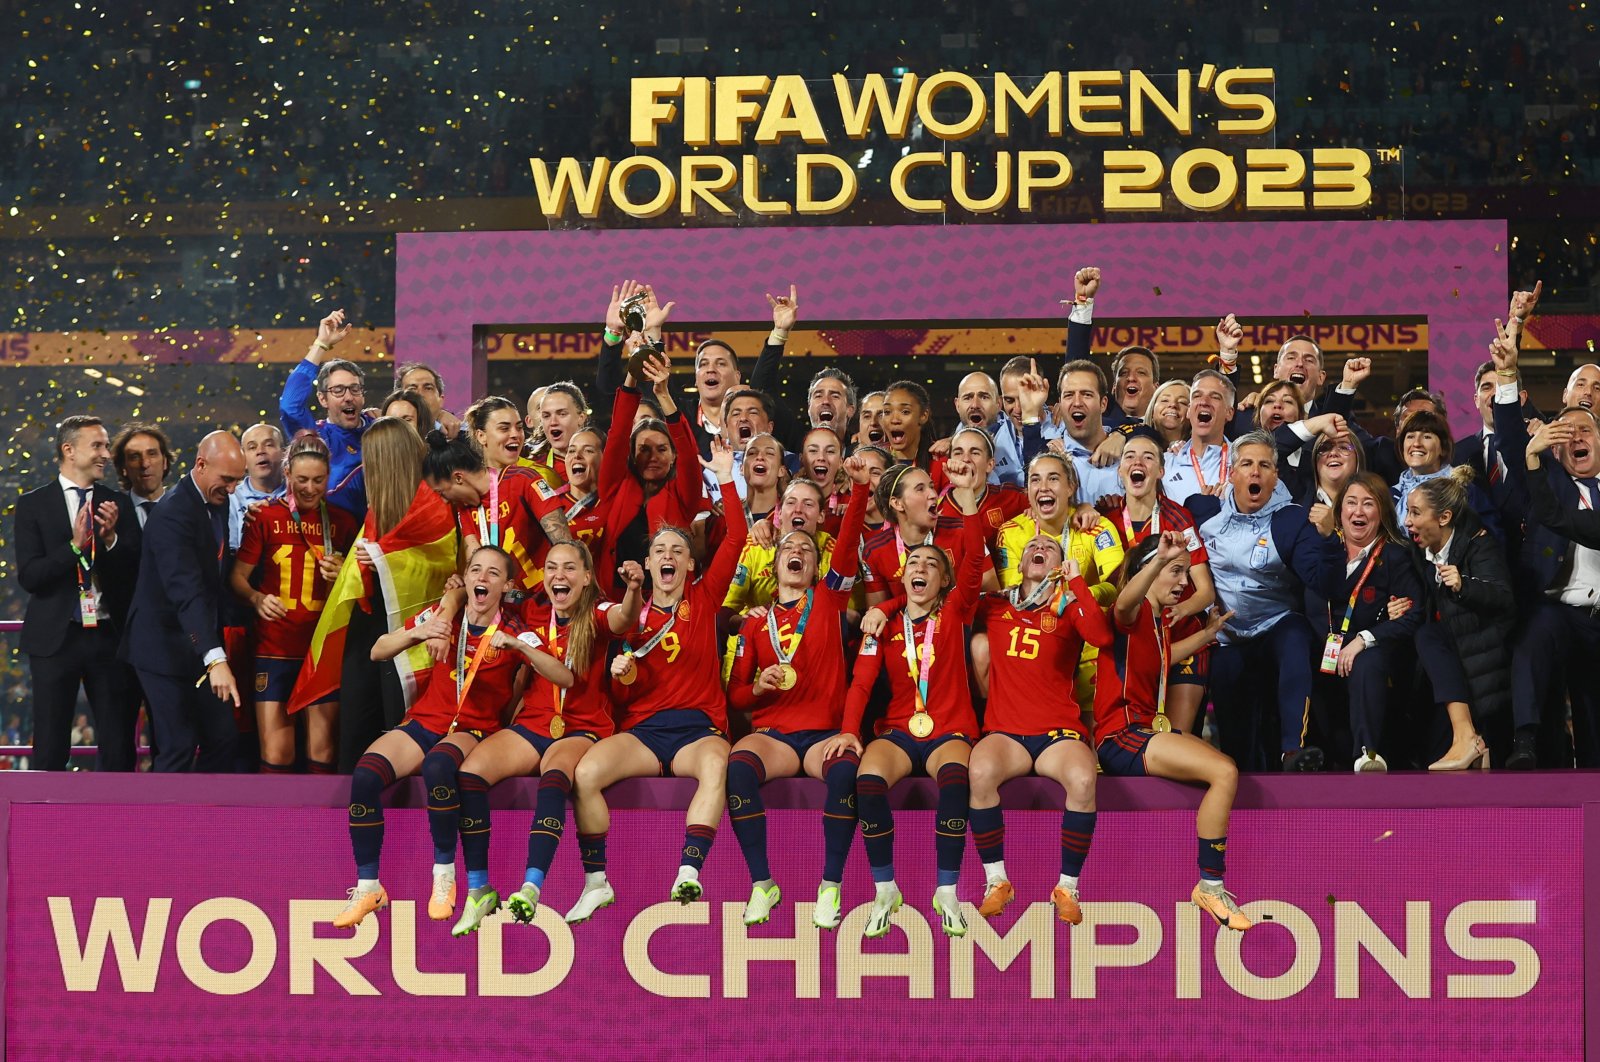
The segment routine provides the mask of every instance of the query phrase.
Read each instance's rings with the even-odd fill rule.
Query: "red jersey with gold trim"
[[[254,567],[250,582],[259,591],[279,597],[288,613],[280,620],[255,620],[255,655],[283,659],[302,659],[308,650],[331,585],[319,573],[317,564],[324,551],[324,530],[320,511],[295,513],[287,499],[276,499],[263,506],[244,530],[235,561]],[[360,521],[345,509],[328,505],[333,550],[338,554],[347,551],[360,529]]]
[[[839,539],[835,543],[829,568],[815,586],[803,637],[797,632],[806,604],[804,596],[786,606],[775,602],[770,607],[784,651],[790,654],[798,679],[793,688],[756,695],[752,683],[760,670],[779,663],[766,618],[748,617],[743,620],[729,684],[729,699],[732,709],[753,712],[752,725],[784,731],[839,729],[847,686],[842,617],[850,602],[859,565],[858,543],[871,490],[864,485],[854,488]]]
[[[726,696],[721,681],[721,650],[717,635],[717,617],[749,530],[743,520],[728,521],[727,535],[698,580],[692,584],[672,610],[648,602],[640,615],[640,624],[625,635],[625,643],[637,650],[645,645],[670,622],[672,626],[648,654],[636,657],[636,680],[629,685],[612,680],[612,694],[622,711],[621,728],[626,731],[659,711],[671,709],[698,709],[704,711],[720,730],[727,730]],[[723,502],[729,511],[737,511],[740,501],[734,484],[723,484]]]
[[[536,673],[530,675],[516,723],[544,736],[550,736],[550,725],[557,699],[561,700],[565,732],[588,730],[604,738],[614,732],[613,709],[607,676],[609,646],[613,636],[606,615],[616,605],[602,600],[592,610],[595,633],[587,666],[581,673],[574,669],[575,684],[564,691]],[[547,604],[540,605],[530,599],[524,602],[522,613],[524,626],[540,636],[544,650],[565,663],[570,641],[568,622],[558,620],[552,629],[552,608]]]
[[[539,522],[552,512],[564,512],[561,495],[531,469],[512,465],[498,473],[498,483],[478,506],[457,507],[457,521],[462,537],[474,537],[481,544],[495,544],[494,523],[498,523],[499,545],[515,561],[515,586],[524,591],[536,589],[543,581],[543,566],[551,544]],[[498,491],[498,520],[492,520],[490,509]]]
[[[905,552],[919,543],[900,541],[895,523],[891,521],[881,530],[866,538],[863,543],[865,565],[861,576],[868,592],[884,592],[894,595],[900,592],[900,582],[904,567]],[[963,538],[963,519],[959,516],[938,516],[932,542],[944,550],[954,570],[959,567]],[[979,554],[983,554],[981,543],[983,536],[979,534]]]
[[[991,553],[995,552],[999,530],[1007,521],[1027,511],[1029,502],[1025,490],[1008,484],[988,485],[978,507],[978,514],[984,523],[984,543]],[[936,510],[937,516],[961,519],[961,511],[948,491],[941,498]]]
[[[496,731],[510,701],[518,671],[525,663],[525,657],[513,649],[485,648],[482,661],[468,688],[458,716],[456,701],[456,646],[464,616],[458,616],[452,626],[450,660],[433,664],[426,686],[406,716],[434,733],[447,733],[453,719],[457,730]],[[542,645],[538,635],[523,628],[515,609],[502,609],[500,629],[537,647]],[[469,670],[487,628],[475,633],[469,626],[466,648],[466,666]],[[434,611],[432,607],[421,611],[406,624],[406,629],[414,629],[427,621]]]
[[[1114,528],[1125,552],[1129,552],[1154,531],[1174,531],[1183,534],[1192,565],[1209,564],[1209,556],[1192,515],[1182,504],[1161,493],[1154,520],[1148,520],[1141,525],[1133,523],[1122,505],[1109,506],[1103,514]]]
[[[1156,712],[1160,689],[1162,654],[1155,614],[1147,598],[1140,602],[1139,611],[1132,624],[1125,626],[1110,617],[1114,628],[1111,647],[1098,655],[1095,706],[1095,744],[1099,744],[1112,735],[1133,726],[1148,727]]]
[[[1080,575],[1067,585],[1075,597],[1062,614],[1053,600],[1025,612],[1006,595],[986,594],[980,602],[973,629],[985,629],[989,637],[991,663],[988,707],[984,723],[985,732],[1037,735],[1064,728],[1083,732],[1081,709],[1074,697],[1073,682],[1084,643],[1104,648],[1112,643],[1112,632],[1103,611],[1095,604],[1088,583]]]
[[[928,625],[933,625],[926,709],[935,724],[930,738],[956,733],[977,736],[977,722],[969,693],[965,625],[973,620],[987,563],[982,548],[983,523],[977,514],[963,519],[963,538],[959,546],[956,582],[937,611],[912,625],[912,654],[919,667],[915,675],[908,659],[902,618],[893,618],[879,639],[863,638],[846,704],[842,727],[846,732],[859,733],[867,703],[880,670],[888,669],[890,705],[875,730],[879,735],[889,729],[905,731],[916,708],[920,667]]]

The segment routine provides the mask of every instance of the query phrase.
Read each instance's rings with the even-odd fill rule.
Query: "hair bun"
[[[424,439],[432,450],[443,450],[449,448],[450,442],[444,432],[436,428],[428,431]]]

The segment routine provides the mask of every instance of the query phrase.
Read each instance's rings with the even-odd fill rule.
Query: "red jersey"
[[[255,655],[283,659],[302,659],[309,650],[315,627],[327,599],[330,583],[320,575],[317,564],[325,549],[324,528],[320,511],[295,513],[287,499],[277,499],[265,504],[243,531],[236,561],[254,569],[249,582],[259,591],[279,597],[288,613],[280,620],[255,620]],[[330,524],[329,535],[334,553],[346,552],[360,529],[360,521],[345,509],[329,505],[327,509]]]
[[[984,594],[973,627],[988,630],[991,656],[990,687],[984,731],[1036,736],[1061,728],[1082,732],[1081,709],[1074,697],[1074,679],[1084,643],[1104,649],[1112,644],[1112,631],[1104,613],[1095,602],[1087,582],[1080,575],[1068,584],[1075,598],[1061,615],[1054,600],[1025,611],[1014,604],[1009,594]]]
[[[703,493],[698,449],[690,422],[678,412],[666,419],[668,435],[677,456],[672,477],[647,503],[642,485],[629,466],[631,454],[631,427],[640,404],[640,392],[623,386],[616,392],[611,423],[613,427],[603,451],[599,475],[599,493],[603,503],[610,550],[606,566],[601,567],[598,555],[595,559],[602,587],[610,590],[613,597],[619,596],[620,588],[615,575],[615,546],[618,535],[633,523],[642,509],[647,511],[649,534],[664,524],[689,529],[700,506]]]
[[[1188,548],[1192,565],[1209,564],[1209,557],[1192,515],[1184,506],[1163,493],[1159,495],[1157,508],[1151,519],[1141,524],[1134,523],[1125,508],[1120,504],[1107,507],[1103,514],[1115,530],[1125,552],[1131,552],[1135,546],[1153,533],[1164,531],[1174,531],[1182,534]]]
[[[931,641],[926,709],[935,724],[930,738],[956,733],[977,736],[977,723],[969,692],[965,628],[973,619],[987,562],[982,549],[983,521],[976,515],[964,519],[955,584],[937,611],[912,624],[913,660],[923,660],[925,639]],[[880,639],[863,638],[845,707],[843,731],[859,734],[865,710],[879,672],[887,666],[891,702],[876,731],[879,735],[889,729],[908,731],[908,722],[917,708],[919,667],[915,675],[908,660],[903,615],[891,621]]]
[[[727,729],[726,697],[721,683],[722,653],[717,634],[717,618],[749,531],[743,519],[728,522],[727,536],[705,568],[704,574],[688,588],[680,602],[670,610],[649,602],[641,612],[639,625],[626,635],[626,644],[637,651],[671,623],[659,642],[648,653],[636,657],[636,680],[629,684],[612,681],[612,694],[623,710],[622,729],[629,729],[659,711],[671,709],[698,709],[704,711],[721,731]],[[722,485],[723,501],[729,511],[737,511],[740,501],[732,482]]]
[[[991,553],[996,551],[999,528],[1013,518],[1027,511],[1029,505],[1026,490],[1008,484],[987,486],[978,506],[978,513],[984,523],[984,542]],[[935,513],[941,517],[952,517],[958,520],[962,518],[962,513],[947,489],[941,497]]]
[[[866,538],[862,545],[864,564],[862,579],[868,593],[884,592],[894,596],[901,592],[900,584],[906,554],[916,543],[907,541],[900,537],[896,522],[890,521],[879,531]],[[954,570],[959,567],[963,538],[963,517],[940,515],[931,542],[944,550]],[[978,552],[982,555],[983,524],[979,523]]]
[[[510,700],[517,675],[526,658],[514,649],[497,649],[490,645],[483,650],[483,658],[465,691],[465,699],[457,710],[457,654],[464,615],[457,617],[452,627],[450,661],[433,664],[425,687],[406,717],[406,721],[415,720],[432,733],[447,734],[454,720],[456,730],[493,731],[499,729],[502,716]],[[514,609],[502,610],[500,630],[536,646],[542,645],[538,635],[524,630]],[[475,634],[469,626],[465,649],[465,665],[469,672],[487,629]],[[421,611],[406,624],[406,629],[416,629],[432,615],[432,607]]]
[[[1162,640],[1151,604],[1147,599],[1140,602],[1139,611],[1132,624],[1126,627],[1111,617],[1115,629],[1110,650],[1098,654],[1094,719],[1096,746],[1114,734],[1134,726],[1147,727],[1156,713],[1161,686],[1164,658]]]
[[[606,615],[616,605],[602,601],[592,609],[595,632],[587,667],[581,672],[574,669],[575,684],[564,691],[536,673],[531,675],[516,722],[543,736],[550,736],[550,722],[559,699],[566,732],[586,730],[605,738],[615,732],[608,679],[608,646],[614,637]],[[565,663],[569,645],[569,622],[558,620],[552,623],[553,611],[549,604],[538,605],[528,598],[522,609],[522,623],[541,639],[543,649]]]
[[[564,512],[559,495],[534,470],[514,465],[497,473],[490,469],[491,489],[480,505],[456,508],[457,521],[462,536],[475,538],[480,545],[497,544],[510,555],[515,564],[514,583],[519,590],[535,590],[543,581],[543,566],[551,544],[539,522],[548,514]],[[498,504],[498,516],[494,515],[496,500]]]
[[[573,498],[570,487],[565,489],[562,502],[569,531],[574,539],[584,544],[590,552],[593,562],[598,586],[603,597],[617,596],[615,570],[617,566],[614,551],[614,536],[608,528],[612,507],[610,499],[603,499],[597,490],[583,498]]]
[[[743,620],[729,683],[729,700],[735,711],[753,710],[752,726],[785,732],[839,729],[846,690],[846,678],[842,618],[850,602],[859,565],[858,545],[871,489],[864,485],[854,487],[839,538],[834,546],[829,567],[811,593],[809,604],[805,596],[785,607],[775,601],[769,606],[779,639],[800,678],[792,688],[755,695],[752,685],[758,671],[779,663],[767,619],[750,616]],[[803,635],[799,628],[802,617],[806,620]]]

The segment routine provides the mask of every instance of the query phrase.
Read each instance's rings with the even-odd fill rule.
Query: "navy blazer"
[[[1578,486],[1555,460],[1543,461],[1540,473],[1530,472],[1526,467],[1526,450],[1529,439],[1520,404],[1495,402],[1492,406],[1496,434],[1501,442],[1500,451],[1507,467],[1508,476],[1523,497],[1528,497],[1528,482],[1535,475],[1545,475],[1559,510],[1576,510],[1578,506]],[[1556,586],[1567,563],[1572,540],[1544,523],[1530,504],[1526,509],[1521,543],[1514,560],[1518,578],[1514,580],[1519,597],[1526,599],[1542,597],[1544,592]]]
[[[1377,644],[1409,646],[1416,632],[1427,618],[1426,597],[1413,564],[1409,545],[1385,540],[1383,551],[1374,563],[1352,612],[1349,636],[1365,630],[1372,634]],[[1309,586],[1306,591],[1306,609],[1314,627],[1339,630],[1351,595],[1368,562],[1364,560],[1357,568],[1346,576],[1340,593],[1330,599]],[[1387,619],[1387,606],[1390,597],[1409,598],[1413,607],[1398,619]]]
[[[232,567],[232,556],[226,541],[226,521],[224,513],[222,543],[217,541],[212,514],[190,476],[186,475],[158,502],[145,525],[142,561],[120,655],[137,668],[159,674],[193,679],[203,671],[203,656],[210,650],[222,647],[223,572]]]
[[[29,595],[19,647],[27,655],[48,656],[59,651],[71,625],[79,620],[77,558],[71,549],[72,527],[67,515],[64,490],[56,479],[18,498],[13,519],[13,541],[16,549],[18,582]],[[127,617],[140,558],[141,531],[133,504],[126,494],[98,484],[94,486],[90,503],[96,507],[109,500],[118,505],[117,543],[111,551],[99,550],[96,555],[98,580],[114,633],[120,633]]]
[[[1529,473],[1528,484],[1531,500],[1531,518],[1555,533],[1564,535],[1580,545],[1593,549],[1600,549],[1600,511],[1581,508],[1575,504],[1563,509],[1551,482],[1552,477]],[[1560,467],[1547,452],[1540,457],[1542,465]]]

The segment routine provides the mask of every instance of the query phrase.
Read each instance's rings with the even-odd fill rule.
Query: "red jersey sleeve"
[[[742,519],[724,521],[726,532],[706,570],[702,583],[713,598],[719,603],[724,600],[736,570],[739,557],[747,540],[749,531],[747,522]],[[742,503],[735,484],[731,481],[721,485],[724,512],[742,512]],[[685,431],[689,430],[685,421]],[[691,454],[698,452],[692,449]]]
[[[1088,584],[1081,575],[1068,582],[1074,596],[1074,600],[1068,611],[1071,622],[1084,642],[1100,649],[1108,649],[1112,644],[1114,636],[1105,611],[1095,602]]]
[[[955,573],[956,584],[946,599],[944,610],[964,624],[970,623],[979,599],[983,577],[988,565],[984,543],[984,520],[980,513],[963,516],[963,533]]]
[[[640,404],[640,393],[634,389],[623,387],[616,391],[610,428],[602,454],[598,480],[598,485],[602,498],[607,498],[629,477],[628,460],[631,441],[631,428]]]
[[[758,668],[755,638],[760,634],[764,626],[764,620],[751,616],[746,616],[741,626],[728,684],[729,706],[736,711],[752,711],[762,698],[754,694],[753,685]]]
[[[253,568],[260,562],[264,552],[265,532],[266,523],[263,514],[266,506],[244,527],[239,547],[235,555],[235,561]]]
[[[689,420],[680,411],[667,418],[668,431],[676,454],[673,478],[668,489],[672,492],[675,511],[667,517],[679,526],[687,528],[699,510],[703,493],[699,450]],[[735,491],[734,507],[743,506]]]
[[[830,593],[848,597],[851,593],[861,569],[860,546],[870,489],[866,484],[856,484],[853,488],[843,521],[830,558],[829,571],[824,575],[822,588]]]
[[[879,639],[868,636],[863,638],[854,666],[851,686],[848,692],[841,732],[860,736],[863,718],[878,675],[881,670],[883,648]]]

